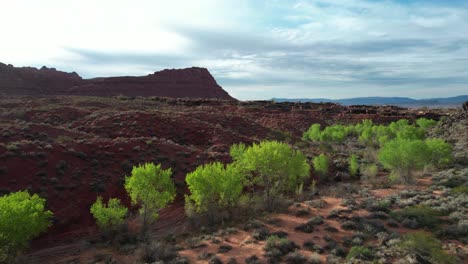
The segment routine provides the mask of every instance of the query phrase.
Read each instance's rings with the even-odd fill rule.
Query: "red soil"
[[[355,121],[364,118],[372,118],[377,122],[386,122],[405,116],[411,118],[411,114],[404,109],[389,117],[383,117],[377,112],[386,109],[376,108],[376,114],[355,114],[346,107],[330,104],[273,104],[269,102],[258,102],[244,103],[203,100],[146,99],[124,100],[95,97],[52,97],[48,98],[0,99],[0,194],[26,189],[47,198],[47,207],[54,212],[55,218],[53,226],[35,245],[39,247],[74,236],[87,235],[93,232],[94,221],[89,213],[89,208],[97,196],[121,198],[128,206],[129,201],[123,188],[124,177],[129,174],[132,166],[146,162],[161,163],[164,168],[172,168],[174,179],[178,187],[180,202],[183,198],[185,175],[199,165],[215,160],[229,162],[228,147],[237,142],[250,143],[265,139],[297,140],[312,122],[326,124]],[[182,203],[176,203],[161,214],[158,224],[170,226],[183,215]]]

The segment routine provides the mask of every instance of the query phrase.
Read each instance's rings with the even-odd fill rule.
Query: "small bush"
[[[361,169],[361,174],[366,178],[364,179],[370,180],[375,178],[378,172],[378,168],[375,164],[372,164],[365,166],[362,168]]]
[[[315,244],[312,240],[307,240],[304,242],[302,247],[305,249],[310,250],[308,251],[313,251]]]
[[[319,225],[323,224],[323,217],[319,216],[315,216],[315,217],[310,218],[307,223],[309,223],[315,225]]]
[[[313,165],[314,169],[317,173],[323,177],[324,176],[328,173],[329,167],[329,162],[328,157],[323,154],[320,154],[320,155],[313,158]]]
[[[285,257],[285,263],[292,264],[302,264],[309,263],[307,258],[298,252],[290,252],[292,253],[288,253]]]
[[[428,148],[429,154],[430,155],[429,159],[427,163],[428,165],[432,165],[438,168],[442,168],[447,166],[451,164],[453,159],[452,154],[453,150],[451,145],[447,143],[443,140],[438,138],[434,138],[432,139],[427,139],[425,142]]]
[[[314,225],[308,222],[306,223],[304,223],[299,225],[295,227],[295,230],[298,231],[306,233],[312,233],[314,230]]]
[[[436,227],[440,222],[439,218],[442,214],[438,211],[434,209],[423,205],[417,206],[407,207],[403,209],[398,212],[394,213],[397,219],[408,219],[416,221],[419,227],[423,227],[432,228]]]
[[[262,228],[258,228],[253,231],[252,236],[255,240],[262,241],[266,239],[270,236],[270,232],[264,227],[260,227]]]
[[[146,263],[152,263],[158,261],[162,261],[165,263],[169,262],[177,258],[179,256],[178,255],[174,247],[166,244],[160,243],[147,243],[149,244],[144,244],[140,252],[140,259]]]
[[[101,229],[106,230],[110,229],[114,230],[120,225],[124,223],[125,219],[128,209],[122,205],[119,199],[113,198],[109,199],[107,206],[103,203],[102,199],[103,198],[99,196],[94,204],[91,206],[90,211],[95,219],[97,224]]]
[[[356,155],[352,155],[349,160],[349,172],[351,176],[356,176],[358,172],[359,166]]]
[[[347,230],[356,230],[357,228],[357,224],[352,221],[345,221],[341,226],[342,229]]]
[[[353,246],[350,250],[346,257],[347,260],[356,259],[363,260],[367,260],[369,261],[373,259],[373,254],[371,250],[369,248],[365,247],[357,246]]]
[[[457,194],[463,194],[468,195],[468,186],[460,186],[456,187],[452,189],[452,193]]]
[[[259,264],[261,263],[257,256],[255,255],[253,255],[245,259],[245,263],[248,264]]]
[[[213,256],[208,263],[211,264],[221,264],[223,263],[219,257],[215,256]]]
[[[402,249],[407,251],[410,253],[415,253],[419,255],[422,259],[430,263],[434,263],[447,264],[457,263],[455,257],[448,254],[442,249],[442,243],[438,240],[427,233],[423,232],[413,232],[405,235],[399,245]]]
[[[267,253],[270,252],[276,252],[282,256],[294,251],[299,248],[294,242],[289,240],[285,238],[280,238],[276,236],[270,236],[267,241],[265,246],[265,250]]]
[[[231,249],[232,251],[232,246],[228,245],[220,245],[218,249],[218,253],[225,253],[230,251]]]

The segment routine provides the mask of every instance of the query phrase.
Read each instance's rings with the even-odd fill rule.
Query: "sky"
[[[305,0],[199,0],[195,1],[185,0],[86,0],[74,1],[52,0],[0,0],[0,62],[19,66],[52,67],[65,71],[75,71],[85,78],[126,75],[144,75],[168,68],[207,67],[219,84],[233,96],[242,100],[279,98],[329,98],[334,99],[367,96],[399,96],[417,98],[444,97],[468,94],[468,1],[464,0],[332,0],[325,1]]]

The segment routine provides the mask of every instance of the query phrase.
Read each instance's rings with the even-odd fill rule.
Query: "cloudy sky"
[[[144,75],[166,68],[179,68],[197,66],[208,68],[221,86],[238,99],[269,99],[273,97],[306,98],[341,98],[365,96],[405,96],[417,98],[440,97],[468,94],[468,0],[390,0],[386,1],[370,0],[297,1],[275,0],[183,0],[82,0],[78,1],[48,0],[24,0],[2,1],[0,8],[0,62],[21,66],[52,67],[66,71],[75,71],[85,78],[122,75]]]

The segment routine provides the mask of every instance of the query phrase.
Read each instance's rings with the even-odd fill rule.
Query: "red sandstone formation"
[[[7,96],[23,95],[36,96],[63,95],[100,96],[151,96],[181,98],[203,98],[227,100],[236,100],[218,85],[213,77],[207,69],[195,67],[183,69],[177,69],[165,70],[145,76],[134,77],[132,76],[86,79],[82,79],[76,72],[68,73],[45,67],[38,69],[30,67],[23,67],[17,68],[11,65],[7,65],[0,63],[0,95]]]

